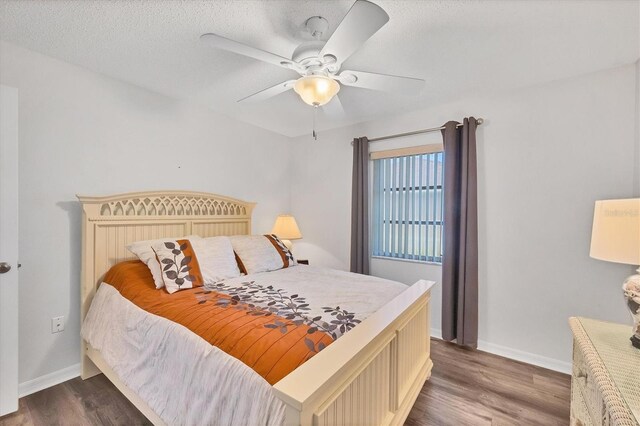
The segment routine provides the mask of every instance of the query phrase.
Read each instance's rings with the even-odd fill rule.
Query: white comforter
[[[259,375],[240,361],[215,347],[181,325],[144,311],[125,298],[111,285],[103,283],[97,291],[82,327],[82,337],[94,348],[100,351],[104,359],[126,385],[147,403],[169,425],[278,425],[284,422],[284,405],[273,395],[271,386]],[[298,293],[305,296],[311,309],[309,316],[322,315],[323,306],[339,307],[355,314],[362,321],[408,287],[402,284],[373,277],[307,266],[299,266],[276,271],[250,275],[224,281],[229,287],[249,281],[266,286],[271,285],[290,293]]]

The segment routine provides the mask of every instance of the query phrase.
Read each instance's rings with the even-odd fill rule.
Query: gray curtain
[[[457,345],[476,347],[478,331],[478,257],[477,210],[476,119],[471,117],[465,118],[462,127],[456,127],[459,123],[452,121],[446,123],[442,132],[444,148],[444,244],[442,270],[442,338],[447,341],[456,340]]]
[[[350,268],[351,272],[363,274],[369,274],[369,220],[368,205],[369,179],[368,175],[369,167],[369,140],[365,137],[353,139],[352,197],[351,226],[351,251]]]

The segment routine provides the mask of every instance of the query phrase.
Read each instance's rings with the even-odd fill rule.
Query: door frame
[[[7,262],[12,266],[8,272],[0,274],[0,416],[16,411],[18,407],[18,343],[18,186],[18,89],[0,84],[0,262]]]

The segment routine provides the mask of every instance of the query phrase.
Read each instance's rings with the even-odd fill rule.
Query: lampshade
[[[604,200],[596,201],[595,205],[590,254],[592,258],[608,261],[640,266],[640,198],[634,199]]]
[[[290,215],[279,215],[276,220],[271,232],[280,238],[286,240],[301,239],[302,235],[299,229],[294,217]]]
[[[312,106],[321,106],[327,103],[337,94],[340,89],[340,85],[334,80],[323,75],[309,75],[301,78],[297,80],[294,86],[294,90],[302,99],[306,103]]]

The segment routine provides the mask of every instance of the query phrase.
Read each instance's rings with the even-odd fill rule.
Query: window
[[[373,185],[373,256],[442,263],[443,176],[444,152],[431,152],[388,158],[374,158]]]

